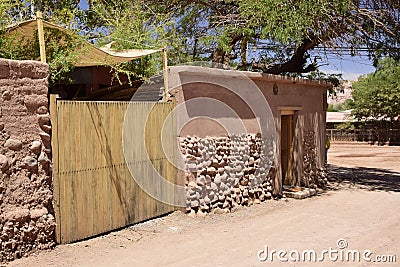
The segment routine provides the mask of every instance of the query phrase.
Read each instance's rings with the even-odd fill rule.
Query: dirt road
[[[296,262],[290,260],[296,258],[296,250],[300,255],[306,250],[314,250],[319,260],[324,250],[330,250],[332,261],[327,253],[324,254],[324,266],[387,266],[398,266],[400,259],[400,147],[380,147],[364,145],[333,144],[329,152],[329,159],[331,175],[330,190],[318,196],[303,200],[295,200],[291,199],[266,202],[228,214],[191,218],[179,212],[103,236],[73,244],[57,246],[54,250],[13,262],[9,266],[282,266],[316,266],[322,263]],[[368,263],[361,258],[359,262],[340,262],[340,252],[344,255],[350,250],[358,250],[362,257],[366,249],[372,252],[364,257],[373,260],[380,255],[396,256],[397,263]],[[281,254],[281,259],[288,259],[286,263],[280,262],[276,252],[271,263],[271,256],[265,261],[259,261],[258,256],[265,259],[264,251],[267,245],[269,254],[274,250],[285,250],[286,254]],[[339,250],[339,246],[346,244],[345,248]],[[339,261],[333,261],[339,256]],[[334,250],[340,251],[335,255]]]

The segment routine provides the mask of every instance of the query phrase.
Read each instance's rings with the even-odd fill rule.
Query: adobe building
[[[301,187],[312,188],[323,187],[326,181],[326,175],[324,167],[327,96],[327,90],[331,85],[324,82],[266,74],[190,66],[169,67],[169,92],[176,99],[177,122],[178,134],[181,146],[181,177],[187,188],[187,212],[208,212],[214,209],[231,209],[237,205],[249,205],[274,197],[280,197],[284,192],[284,187]]]

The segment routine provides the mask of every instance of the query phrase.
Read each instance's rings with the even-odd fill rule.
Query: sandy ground
[[[332,144],[329,154],[330,190],[318,196],[303,200],[285,199],[277,201],[273,200],[228,214],[192,218],[179,212],[92,239],[71,244],[57,246],[54,250],[45,252],[12,262],[9,266],[284,266],[320,266],[322,263],[298,262],[291,260],[288,253],[295,250],[291,255],[295,259],[297,250],[301,254],[306,250],[315,250],[319,259],[324,250],[330,250],[332,261],[326,253],[323,266],[399,266],[400,258],[400,147],[381,147],[365,145]],[[380,255],[396,255],[397,263],[388,263],[366,262],[361,258],[360,262],[352,262],[340,261],[340,255],[345,255],[350,250],[359,250],[361,257],[365,250],[370,250],[372,254],[366,253],[367,258],[373,260]],[[265,261],[259,261],[257,254],[267,246],[270,255],[271,250],[283,250],[287,252],[282,258],[289,260],[285,263],[281,263],[275,254],[272,262],[270,257]],[[347,244],[347,248],[339,249],[337,242],[342,239],[340,245]],[[261,253],[260,257],[265,257],[265,253]],[[338,255],[339,261],[334,261]]]

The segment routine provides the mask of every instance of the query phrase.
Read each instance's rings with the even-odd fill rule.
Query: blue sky
[[[330,65],[320,67],[320,71],[327,73],[336,73],[334,74],[342,73],[344,80],[356,80],[359,75],[371,73],[375,71],[375,69],[372,65],[367,56],[357,56],[353,57],[346,55],[347,56],[334,55],[330,55],[327,59],[323,59]]]
[[[79,7],[80,5],[80,8],[84,9],[88,9],[88,4],[86,0],[80,0]]]

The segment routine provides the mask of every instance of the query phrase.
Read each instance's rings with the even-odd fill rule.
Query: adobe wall
[[[183,170],[180,178],[185,182],[187,190],[187,212],[208,212],[222,207],[224,213],[239,205],[249,205],[268,199],[264,196],[278,196],[282,194],[281,156],[281,116],[292,111],[294,122],[294,185],[310,187],[324,186],[326,176],[324,165],[326,95],[329,84],[287,77],[257,73],[241,72],[188,66],[170,67],[169,83],[170,91],[176,98],[178,114],[178,134],[180,138]],[[274,125],[268,124],[268,128],[273,128],[275,143],[274,167],[270,173],[264,167],[269,166],[263,159],[269,157],[252,150],[245,150],[249,145],[272,146],[264,137],[255,141],[253,137],[260,134],[260,120],[265,120],[254,113],[258,105],[267,105]],[[232,153],[232,139],[239,139],[238,154]],[[241,130],[228,128],[239,122],[242,126]],[[258,187],[248,187],[252,180],[258,180]],[[208,152],[204,143],[216,145]],[[232,190],[226,190],[226,181],[231,181]],[[218,142],[224,149],[215,152]],[[214,203],[208,203],[211,198],[215,199]],[[256,98],[250,98],[253,94],[258,94]],[[215,178],[219,182],[216,188]],[[259,174],[254,177],[255,170]],[[254,163],[260,157],[261,159]]]
[[[54,213],[52,205],[53,196],[52,189],[50,136],[51,132],[50,120],[48,110],[48,64],[32,61],[19,61],[0,59],[0,187],[0,262],[12,260],[26,255],[37,250],[51,248],[54,244],[54,232],[55,226]]]

